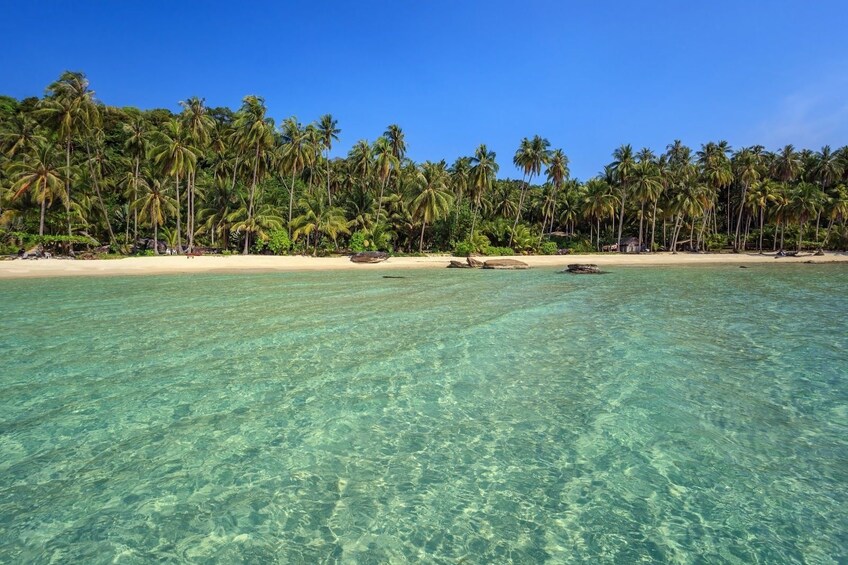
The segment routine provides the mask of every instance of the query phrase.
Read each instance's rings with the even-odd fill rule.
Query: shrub
[[[557,253],[558,248],[556,243],[552,241],[547,241],[542,243],[539,247],[539,253],[543,255],[553,255]]]
[[[515,253],[513,249],[509,247],[502,247],[490,246],[485,250],[485,254],[489,256],[513,256]]]
[[[469,241],[464,241],[458,243],[454,246],[453,255],[459,257],[466,257],[470,255],[475,252],[473,244]]]
[[[349,247],[351,251],[356,252],[361,252],[370,249],[370,242],[368,239],[368,234],[362,230],[358,230],[351,235],[350,240]]]
[[[275,255],[280,255],[287,254],[291,249],[292,243],[286,230],[274,230],[270,235],[267,245],[268,249]]]

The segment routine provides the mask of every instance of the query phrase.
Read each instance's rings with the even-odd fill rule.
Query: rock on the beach
[[[482,268],[483,266],[483,262],[479,260],[469,256],[466,260],[468,266],[472,268]]]
[[[517,270],[529,269],[529,265],[523,262],[513,259],[492,259],[494,260],[489,260],[483,263],[483,269]]]
[[[366,251],[357,253],[351,256],[350,260],[355,263],[378,263],[388,259],[388,255],[386,252],[376,251]]]
[[[596,264],[571,264],[562,272],[566,273],[577,274],[600,274],[601,272],[599,268]]]
[[[448,267],[449,268],[471,268],[471,266],[466,263],[456,260],[450,260]]]

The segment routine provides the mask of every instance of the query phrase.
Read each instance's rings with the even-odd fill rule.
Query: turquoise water
[[[522,272],[431,270],[391,273],[405,278],[385,279],[383,271],[0,281],[0,351],[0,563],[398,562],[479,563],[517,562],[846,563],[848,548],[848,269],[841,266],[784,265],[775,267],[619,268],[604,276],[569,276],[545,268]]]

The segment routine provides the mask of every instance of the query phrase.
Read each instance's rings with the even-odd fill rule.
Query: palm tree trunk
[[[764,214],[764,207],[760,207],[760,220],[759,227],[760,225],[759,242],[758,246],[759,252],[761,255],[763,252],[763,236]]]
[[[426,225],[426,221],[425,219],[422,223],[422,227],[420,235],[419,246],[419,253],[423,253],[423,244],[424,234]]]
[[[527,174],[522,181],[522,186],[520,194],[519,204],[517,209],[516,216],[510,235],[508,246],[512,247],[514,233],[521,214],[526,187],[529,183],[532,178],[532,174],[527,180]]]
[[[815,240],[818,244],[819,236],[820,220],[821,216],[821,212],[819,209],[817,216],[815,234]]]
[[[328,205],[332,207],[332,199],[330,187],[330,180],[331,170],[329,158],[329,148],[328,146],[326,155],[327,167],[327,183]]]
[[[72,234],[71,215],[70,211],[71,203],[71,181],[70,170],[71,148],[71,141],[70,134],[66,140],[66,196],[67,194],[66,208],[68,228],[68,236],[71,238]],[[69,255],[71,252],[71,244],[69,241],[68,246]]]
[[[623,223],[624,211],[626,196],[626,188],[623,187],[621,194],[621,202],[619,218],[618,234],[617,239],[617,247],[620,252],[622,233]]]
[[[137,201],[138,195],[138,185],[139,175],[140,159],[137,155],[135,161],[134,175],[133,198],[133,202]],[[133,215],[133,231],[134,243],[138,238],[138,210],[134,206]]]
[[[739,208],[739,212],[737,218],[734,243],[734,249],[738,251],[739,247],[739,240],[741,223],[744,207],[745,199],[747,191],[747,183],[744,183]]]
[[[188,174],[187,201],[187,223],[188,251],[191,253],[193,249],[193,239],[194,227],[193,223],[194,215],[194,172],[190,170]]]
[[[801,252],[802,246],[802,239],[804,230],[804,226],[805,222],[799,222],[799,226],[798,245],[797,250]]]
[[[159,255],[158,248],[158,222],[154,222],[154,253],[155,255]]]
[[[376,223],[380,223],[380,218],[382,211],[382,203],[384,194],[384,190],[386,186],[388,180],[388,176],[385,177],[382,182],[378,203],[378,210],[376,218]]]
[[[291,241],[292,233],[292,226],[291,228],[293,209],[293,199],[295,183],[296,173],[296,168],[293,164],[292,173],[292,177],[290,189],[289,207],[288,216],[288,228],[289,238]]]
[[[176,218],[177,240],[177,253],[182,253],[181,225],[181,209],[180,196],[180,176],[178,172],[175,176],[176,192],[177,197],[176,200],[176,206],[177,210]]]
[[[649,251],[653,252],[654,249],[655,239],[656,211],[657,211],[657,200],[655,199],[653,203],[652,221],[651,234],[650,246]]]
[[[110,245],[116,245],[116,240],[112,229],[108,211],[103,200],[99,187],[96,171],[91,162],[91,155],[88,143],[86,143],[86,152],[89,158],[89,171],[91,175],[97,198],[104,216],[110,239]]]
[[[40,210],[39,235],[40,236],[44,236],[44,230],[46,210],[46,197],[42,199]],[[46,184],[47,184],[45,179],[44,184],[44,191],[46,192],[47,188]]]

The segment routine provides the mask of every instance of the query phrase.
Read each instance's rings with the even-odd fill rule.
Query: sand
[[[181,256],[137,257],[103,260],[76,260],[52,259],[0,261],[0,279],[77,276],[180,274],[216,272],[332,271],[337,270],[381,270],[431,268],[445,268],[451,259],[465,260],[444,255],[421,257],[393,257],[383,263],[373,264],[354,264],[346,257],[317,258],[304,256],[289,256],[283,257],[258,255],[242,256],[211,256],[189,257]],[[570,263],[593,263],[603,267],[616,266],[684,266],[722,264],[743,265],[800,263],[808,262],[819,263],[848,262],[848,253],[826,253],[823,257],[805,253],[799,257],[785,257],[775,258],[774,254],[759,255],[755,253],[733,254],[656,253],[652,254],[623,254],[607,253],[558,256],[517,256],[516,258],[538,268],[563,268]]]

